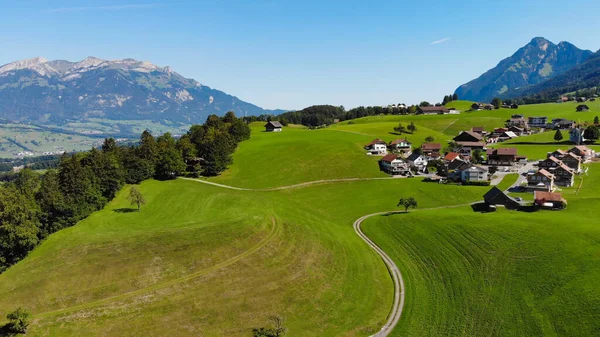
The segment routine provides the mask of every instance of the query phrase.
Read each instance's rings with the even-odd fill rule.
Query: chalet
[[[465,159],[470,159],[471,155],[474,150],[483,150],[487,144],[484,142],[457,142],[457,145],[461,146],[458,150],[458,153],[462,155]]]
[[[484,135],[488,132],[486,132],[484,127],[480,127],[481,126],[477,127],[472,127],[470,131],[476,133],[480,135]]]
[[[503,133],[510,130],[507,129],[509,128],[495,128],[491,134],[490,133],[490,137],[494,137],[496,138],[500,136]]]
[[[550,156],[559,158],[567,154],[569,152],[559,149],[556,150],[552,152],[549,152],[547,155],[547,157],[551,157]]]
[[[395,154],[388,154],[379,161],[380,169],[382,171],[392,175],[403,174],[407,173],[409,171],[409,167],[407,163]]]
[[[423,143],[421,146],[421,153],[426,156],[431,157],[438,157],[440,156],[441,148],[441,144],[439,143]]]
[[[386,142],[382,140],[377,138],[372,141],[364,146],[365,150],[368,150],[367,154],[376,155],[386,155],[387,153],[387,146]]]
[[[428,107],[418,107],[416,113],[417,114],[431,115],[436,114],[448,114],[450,110],[445,107],[441,106],[438,107],[434,106],[430,106]]]
[[[498,141],[501,142],[508,140],[509,140],[519,137],[514,132],[510,131],[506,131],[504,132],[498,136]]]
[[[539,191],[534,191],[534,203],[540,207],[544,208],[553,209],[562,209],[566,208],[567,203],[565,199],[563,199],[560,193],[549,192]]]
[[[588,161],[594,156],[595,152],[587,147],[582,145],[578,145],[567,151],[571,153],[572,153],[580,157],[581,157],[584,162]]]
[[[528,188],[532,190],[540,190],[551,191],[554,187],[554,182],[555,176],[546,170],[545,169],[541,169],[535,173],[528,176],[527,179],[528,184]]]
[[[574,144],[580,144],[584,142],[585,141],[584,134],[585,129],[576,127],[569,130],[569,142],[570,142]]]
[[[562,186],[569,187],[573,186],[575,173],[574,171],[561,162],[558,167],[556,167],[552,173],[555,177],[555,183],[558,185]]]
[[[512,125],[508,127],[508,132],[511,132],[517,136],[520,136],[528,134],[528,133],[526,130],[526,129],[513,125]]]
[[[539,128],[544,128],[547,126],[548,118],[544,116],[538,116],[534,117],[529,117],[528,120],[528,124],[530,127]]]
[[[497,149],[488,149],[486,153],[487,155],[487,165],[502,166],[511,166],[516,163],[526,161],[526,157],[518,155],[517,148],[501,148]]]
[[[475,111],[484,110],[492,110],[495,108],[494,105],[490,104],[477,103],[473,103],[471,107],[471,110]]]
[[[507,209],[516,210],[522,205],[518,201],[508,195],[495,186],[484,195],[484,201],[489,205],[503,205]]]
[[[392,150],[399,150],[408,149],[410,150],[412,146],[412,143],[409,141],[405,139],[396,139],[389,143],[389,148]]]
[[[443,159],[444,161],[444,162],[448,163],[458,159],[458,160],[462,160],[464,159],[461,154],[460,154],[456,152],[449,152],[449,153],[445,155]]]
[[[587,98],[585,97],[578,97],[576,100],[576,102],[581,103],[583,103],[587,101]]]
[[[267,132],[281,132],[282,130],[283,125],[280,122],[276,121],[269,121],[264,126]]]
[[[579,105],[576,107],[576,111],[579,112],[586,112],[590,110],[588,106],[586,105]]]
[[[559,159],[558,158],[553,156],[549,156],[549,157],[543,160],[538,163],[538,167],[541,169],[545,169],[549,171],[552,171],[564,163]]]
[[[522,117],[518,118],[512,118],[507,121],[506,126],[508,127],[513,126],[521,128],[526,129],[529,127],[528,122]]]
[[[579,173],[581,172],[581,164],[582,158],[572,153],[567,153],[563,155],[558,158],[568,167],[574,171],[574,172]]]
[[[471,163],[465,160],[460,159],[456,159],[452,161],[447,163],[446,166],[448,176],[448,180],[449,179],[453,181],[457,181],[461,180],[462,171],[463,171],[471,167],[472,165]]]
[[[569,129],[574,128],[576,124],[575,121],[570,120],[563,118],[552,119],[552,124],[553,128],[558,129]]]
[[[461,181],[465,182],[474,181],[487,181],[488,179],[488,170],[484,168],[477,166],[470,166],[470,167],[461,171]]]
[[[428,169],[427,168],[428,160],[426,156],[423,155],[418,152],[413,152],[406,160],[410,167],[415,168],[417,171],[424,172]]]
[[[459,142],[479,142],[483,140],[483,138],[481,134],[471,131],[462,131],[459,135],[453,138],[454,141]]]

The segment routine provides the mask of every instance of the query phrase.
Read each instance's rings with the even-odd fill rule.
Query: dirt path
[[[279,187],[257,189],[251,188],[247,188],[237,187],[221,184],[199,179],[191,178],[180,177],[179,179],[189,180],[215,186],[234,190],[245,191],[257,191],[261,192],[272,191],[276,191],[297,188],[320,184],[334,183],[347,182],[358,181],[381,180],[391,180],[397,178],[389,177],[360,178],[345,178],[335,179],[319,180]]]

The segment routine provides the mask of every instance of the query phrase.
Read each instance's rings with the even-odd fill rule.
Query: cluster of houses
[[[556,186],[569,187],[573,186],[574,182],[574,176],[582,172],[582,163],[589,161],[595,154],[594,150],[582,145],[577,145],[567,151],[559,150],[549,153],[546,158],[538,163],[538,170],[527,176],[528,191],[544,191],[549,192],[555,189]]]

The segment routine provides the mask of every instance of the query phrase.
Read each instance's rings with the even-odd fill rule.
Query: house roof
[[[561,160],[553,156],[551,156],[541,162],[547,161],[551,161],[557,164],[561,164],[562,162]]]
[[[562,197],[561,193],[552,192],[538,191],[534,191],[534,198],[535,200],[554,201],[562,201]]]
[[[460,154],[455,152],[449,152],[444,158],[444,160],[450,161],[454,161],[453,160],[460,157]]]
[[[488,172],[488,170],[482,167],[478,166],[472,166],[467,169],[469,170],[476,170],[482,172]]]
[[[459,141],[455,143],[457,144],[464,147],[480,147],[482,148],[486,146],[487,144],[484,142],[479,142]]]
[[[579,161],[581,161],[581,157],[569,152],[567,153],[562,155],[561,159],[563,159],[563,160],[568,157],[574,158],[575,159]]]
[[[459,170],[459,171],[467,168],[471,165],[470,163],[461,159],[457,159],[452,161],[447,165],[447,169],[451,171]]]
[[[438,107],[434,106],[431,106],[427,107],[419,107],[418,109],[424,112],[446,112],[450,111],[445,107],[441,106]]]
[[[554,177],[554,175],[549,172],[548,171],[544,169],[540,169],[536,174],[539,174],[545,176],[550,179],[553,179]]]
[[[572,174],[575,174],[574,170],[573,170],[564,164],[565,163],[560,162],[558,167],[557,169],[559,168],[563,170]]]
[[[269,123],[268,121],[266,125],[265,123],[265,127],[269,125],[270,125],[276,128],[281,128],[284,126],[278,121],[269,121]]]
[[[488,149],[487,151],[487,155],[497,155],[512,156],[516,156],[518,151],[517,148],[499,148],[497,149]]]
[[[518,137],[514,132],[510,131],[505,131],[501,136],[505,135],[503,136],[507,137],[514,138]]]
[[[577,106],[576,110],[579,110],[577,111],[581,110],[586,109],[584,110],[589,110],[589,107],[586,105],[580,105],[578,106]]]
[[[419,157],[423,157],[422,156],[419,152],[414,152],[406,159],[409,161],[414,161],[418,159]]]
[[[390,153],[383,157],[380,161],[388,162],[390,163],[397,159],[399,157],[395,154]]]
[[[364,146],[366,147],[376,144],[386,144],[386,142],[378,138],[375,139],[369,143]]]
[[[527,118],[530,120],[533,119],[546,119],[549,117],[545,116],[531,116]]]
[[[518,127],[514,125],[511,125],[509,128],[509,130],[517,130],[518,132],[522,132],[523,130],[523,128]]]
[[[569,153],[561,149],[558,149],[556,150],[550,154],[552,154],[559,153],[557,154],[564,155],[566,154]]]
[[[579,146],[575,146],[569,151],[575,150],[573,149],[577,149],[580,152],[584,153],[590,151],[591,151],[587,146],[581,145],[577,145]]]
[[[441,144],[439,143],[424,143],[421,145],[421,149],[426,150],[438,150],[438,152],[441,148]]]
[[[404,139],[397,139],[390,142],[390,145],[396,145],[402,143],[406,143],[411,144],[408,140]]]
[[[483,138],[479,133],[472,131],[463,131],[456,137],[458,137],[463,134],[467,134],[472,137],[478,140],[482,140]]]
[[[485,131],[485,128],[483,127],[472,127],[471,131],[474,132],[481,132]]]

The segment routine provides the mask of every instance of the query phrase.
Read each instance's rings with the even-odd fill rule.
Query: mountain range
[[[555,44],[541,36],[532,39],[529,43],[518,50],[511,56],[503,60],[495,67],[489,70],[476,79],[458,87],[455,92],[461,99],[476,101],[489,102],[495,97],[516,97],[540,84],[557,77],[586,62],[594,53],[588,50],[582,50],[570,43],[565,41]]]
[[[94,57],[89,57],[79,62],[71,62],[63,60],[49,61],[40,57],[5,64],[0,67],[0,118],[12,121],[59,124],[66,121],[81,120],[94,117],[116,120],[143,120],[180,122],[189,124],[203,122],[209,114],[222,115],[228,111],[234,111],[238,116],[268,114],[279,114],[282,110],[267,110],[182,76],[168,67],[159,67],[149,62],[130,59],[108,61]]]

